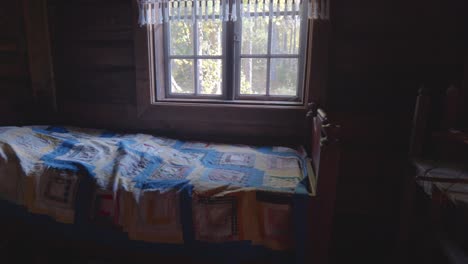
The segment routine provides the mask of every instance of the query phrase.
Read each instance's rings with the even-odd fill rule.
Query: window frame
[[[164,50],[164,57],[160,59],[164,61],[164,66],[162,70],[164,73],[165,81],[166,85],[162,87],[155,86],[156,93],[161,93],[161,96],[157,99],[174,99],[210,100],[224,100],[227,92],[227,82],[225,81],[228,74],[227,73],[226,65],[223,63],[222,76],[223,74],[222,95],[199,94],[199,77],[197,73],[199,65],[199,61],[202,59],[221,59],[222,62],[227,60],[227,56],[226,52],[227,48],[227,23],[223,21],[222,24],[223,31],[222,38],[222,55],[202,55],[196,54],[198,45],[198,26],[197,22],[192,28],[193,49],[194,53],[193,55],[171,55],[169,51],[170,39],[170,27],[169,23],[165,23],[162,25],[164,45],[163,52]],[[183,93],[175,94],[171,93],[170,79],[171,75],[170,67],[169,63],[172,58],[191,59],[194,61],[193,70],[194,68],[194,94],[181,94]],[[194,5],[195,14],[198,14],[198,6]]]
[[[233,90],[235,94],[234,100],[241,100],[268,101],[280,104],[284,102],[294,102],[301,104],[305,102],[306,86],[305,80],[307,45],[307,36],[308,20],[306,16],[306,10],[308,10],[309,1],[303,1],[303,6],[302,10],[298,10],[299,16],[301,17],[300,32],[298,55],[280,54],[271,54],[272,42],[271,40],[273,27],[272,22],[274,16],[268,18],[268,50],[267,54],[250,54],[246,55],[241,53],[242,47],[242,19],[238,19],[234,23],[234,35],[240,36],[239,40],[235,41],[234,48],[235,71],[233,74],[235,80]],[[271,58],[295,58],[298,57],[298,66],[297,79],[296,96],[270,95],[269,92],[271,89],[270,81],[271,67]],[[240,69],[241,65],[240,60],[243,58],[263,58],[267,59],[267,76],[266,95],[244,95],[240,94]],[[237,10],[240,10],[240,1],[236,1],[237,6]],[[292,13],[290,10],[288,13]]]
[[[308,20],[306,16],[308,1],[303,2],[304,6],[298,12],[301,17],[298,54],[271,54],[272,44],[271,40],[272,34],[272,22],[275,16],[268,17],[268,54],[250,54],[246,55],[241,53],[242,37],[242,19],[240,15],[240,1],[236,1],[238,21],[222,21],[223,34],[222,39],[222,54],[217,56],[196,54],[198,24],[192,27],[194,55],[169,55],[170,31],[168,23],[155,26],[148,26],[148,44],[149,48],[156,64],[153,68],[156,82],[153,82],[154,102],[168,102],[220,104],[274,105],[297,106],[302,106],[306,104],[307,87],[305,81],[307,45],[307,38]],[[271,58],[292,58],[298,60],[296,96],[284,95],[270,95]],[[242,58],[267,58],[266,95],[240,94],[240,71]],[[221,59],[223,63],[222,74],[223,78],[222,95],[199,94],[199,88],[197,66],[202,58],[211,59]],[[194,63],[194,94],[171,93],[171,75],[169,62],[174,58],[191,59]],[[154,51],[158,48],[163,51],[163,56]],[[155,41],[156,35],[158,39],[163,39],[162,44]],[[239,40],[235,40],[236,36],[239,36]],[[195,4],[195,13],[198,7]]]

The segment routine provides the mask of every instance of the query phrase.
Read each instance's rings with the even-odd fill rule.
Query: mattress
[[[0,198],[25,207],[30,213],[47,215],[59,222],[72,224],[78,222],[93,225],[112,226],[128,234],[129,239],[160,243],[183,244],[195,242],[224,243],[244,241],[276,250],[291,249],[301,238],[307,202],[311,195],[308,177],[313,177],[304,149],[273,146],[255,146],[186,141],[143,134],[120,134],[102,130],[55,126],[51,127],[0,127]]]

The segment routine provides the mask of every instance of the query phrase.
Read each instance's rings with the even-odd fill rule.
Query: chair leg
[[[412,228],[414,221],[415,195],[416,187],[416,183],[412,177],[407,177],[405,184],[401,202],[399,230],[398,233],[396,249],[396,263],[410,263],[410,243]]]

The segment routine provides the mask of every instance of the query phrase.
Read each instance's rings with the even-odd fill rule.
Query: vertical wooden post
[[[417,157],[421,156],[424,138],[427,125],[430,103],[430,98],[427,94],[426,90],[422,87],[419,91],[415,108],[410,144],[410,148],[409,155],[411,157]]]
[[[411,227],[414,219],[413,214],[415,200],[416,187],[415,176],[408,166],[408,169],[402,171],[403,177],[403,189],[401,201],[398,237],[397,240],[395,261],[401,263],[405,263],[409,261],[409,251]],[[431,102],[430,98],[425,89],[421,87],[418,92],[415,108],[412,127],[410,142],[409,158],[412,159],[421,157],[422,153],[423,143],[425,139],[429,110]]]
[[[328,79],[328,64],[329,42],[331,28],[330,21],[320,20],[309,20],[308,43],[306,55],[307,57],[305,73],[305,81],[306,99],[308,103],[313,101],[317,103],[321,106],[326,106],[326,90]]]
[[[444,109],[442,123],[442,129],[446,130],[451,129],[457,127],[461,112],[462,112],[463,99],[463,95],[462,91],[452,84],[447,90],[444,102]]]
[[[464,71],[461,89],[463,98],[462,100],[465,102],[468,102],[468,47],[465,52],[465,56]],[[462,114],[465,118],[466,117],[468,116],[468,106],[466,105],[462,105]]]
[[[29,67],[33,97],[35,104],[34,109],[40,110],[41,114],[45,114],[57,111],[56,97],[51,46],[49,32],[47,12],[47,0],[23,0],[25,29],[26,34],[29,63]]]
[[[310,248],[311,252],[309,260],[313,263],[321,263],[325,264],[330,262],[330,253],[332,238],[336,196],[337,183],[339,174],[340,152],[340,126],[329,122],[326,114],[320,109],[316,109],[316,115],[313,120],[313,130],[311,151],[313,168],[317,178],[317,184],[316,197],[313,198],[309,210],[311,246]]]

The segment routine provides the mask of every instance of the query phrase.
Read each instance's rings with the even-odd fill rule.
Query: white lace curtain
[[[307,14],[310,19],[320,19],[327,20],[329,17],[329,0],[230,0],[232,1],[224,0],[137,0],[139,7],[139,23],[141,26],[151,24],[162,24],[172,20],[181,21],[190,21],[193,23],[197,20],[209,20],[236,21],[239,16],[244,19],[271,16],[298,19],[302,10],[307,10]]]

